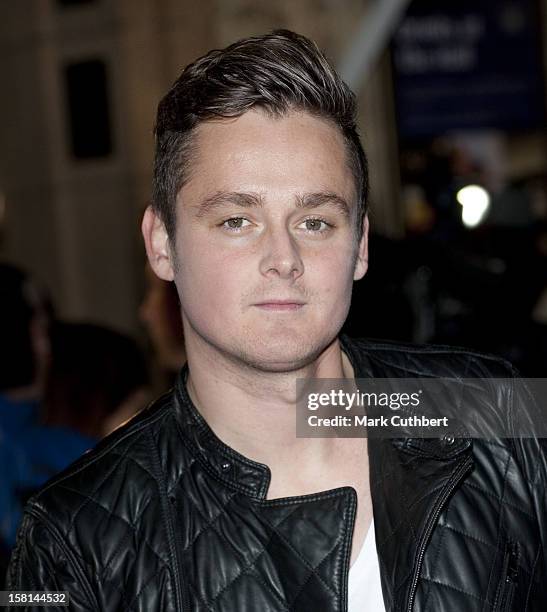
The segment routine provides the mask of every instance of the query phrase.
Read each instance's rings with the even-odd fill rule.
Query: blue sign
[[[414,0],[396,33],[392,45],[397,112],[401,138],[408,139],[438,135],[453,130],[497,128],[507,130],[528,130],[544,126],[544,95],[539,22],[535,0],[483,0],[479,2],[466,0]]]

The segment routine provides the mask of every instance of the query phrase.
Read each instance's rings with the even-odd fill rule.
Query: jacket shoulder
[[[161,514],[159,500],[165,500],[166,480],[159,445],[165,443],[165,432],[170,432],[176,427],[173,403],[170,393],[157,400],[127,423],[102,440],[99,444],[51,480],[30,499],[25,509],[25,514],[43,522],[70,546],[81,550],[83,543],[93,542],[95,560],[112,561],[114,550],[96,551],[97,546],[107,548],[125,539],[127,543],[139,537],[152,552],[161,550]],[[157,528],[157,534],[147,534],[141,530]]]
[[[459,347],[443,345],[402,343],[382,340],[360,339],[352,339],[346,337],[341,338],[343,347],[348,348],[366,376],[379,376],[380,371],[382,377],[410,377],[481,378],[513,378],[517,373],[513,366],[507,361],[499,356]]]
[[[517,460],[521,477],[527,480],[533,488],[538,488],[538,482],[547,483],[547,439],[540,434],[545,431],[543,411],[524,380],[516,380],[520,375],[511,363],[500,357],[490,354],[458,347],[441,345],[424,345],[364,339],[350,339],[346,337],[342,341],[343,346],[352,353],[356,371],[361,377],[396,378],[435,378],[458,379],[471,391],[466,396],[465,424],[472,422],[476,429],[490,439],[490,447],[504,448]],[[472,383],[470,379],[484,379],[480,384]],[[485,441],[475,440],[476,446],[485,445]]]
[[[165,508],[167,503],[167,481],[164,462],[158,447],[169,444],[168,433],[176,429],[174,401],[170,392],[161,397],[126,424],[109,435],[94,448],[46,484],[27,504],[9,570],[13,584],[27,588],[32,584],[40,584],[48,573],[69,570],[75,583],[93,585],[88,590],[115,599],[120,597],[120,570],[127,592],[140,594],[142,585],[153,575],[169,581],[169,552],[166,546]],[[52,556],[57,546],[61,549],[56,563]],[[131,564],[126,563],[128,555],[133,559]],[[33,570],[22,572],[26,565]],[[46,565],[50,569],[42,571],[41,567]],[[30,555],[34,549],[34,562]]]
[[[165,394],[136,415],[128,422],[104,438],[93,448],[45,484],[29,501],[30,506],[49,512],[54,508],[56,515],[77,510],[85,499],[89,504],[94,500],[110,497],[113,491],[122,491],[130,481],[142,493],[152,481],[156,481],[157,473],[153,452],[156,439],[172,417],[172,402],[170,394]],[[57,502],[62,498],[62,504]]]

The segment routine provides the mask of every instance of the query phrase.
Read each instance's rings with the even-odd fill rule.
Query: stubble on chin
[[[264,335],[260,337],[256,334],[247,336],[245,341],[234,342],[226,355],[230,360],[235,362],[240,367],[251,370],[257,373],[292,373],[304,370],[315,363],[322,353],[336,338],[338,333],[335,329],[329,335],[318,337],[310,335],[306,337],[274,338]]]

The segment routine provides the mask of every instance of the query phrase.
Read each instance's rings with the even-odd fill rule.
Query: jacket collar
[[[227,445],[218,438],[194,405],[187,391],[186,383],[189,367],[185,365],[178,377],[175,387],[175,395],[178,405],[178,416],[182,438],[194,456],[207,471],[226,484],[252,497],[265,499],[271,478],[270,469],[265,465],[247,458]]]

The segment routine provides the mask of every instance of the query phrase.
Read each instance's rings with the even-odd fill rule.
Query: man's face
[[[290,371],[310,363],[333,341],[346,318],[350,304],[352,283],[366,272],[366,230],[359,244],[355,238],[356,201],[354,180],[348,165],[344,140],[336,127],[307,113],[293,113],[281,118],[272,118],[260,111],[249,111],[240,118],[203,123],[196,134],[196,156],[192,160],[189,180],[178,195],[176,239],[164,277],[173,275],[180,295],[187,347],[190,355],[193,340],[200,340],[229,357],[263,371]]]

